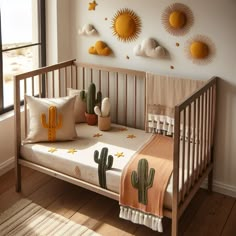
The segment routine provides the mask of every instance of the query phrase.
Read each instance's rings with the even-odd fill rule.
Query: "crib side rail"
[[[213,148],[215,124],[216,96],[217,77],[213,77],[203,86],[181,103],[175,106],[175,127],[174,150],[174,160],[173,183],[173,213],[172,211],[173,216],[178,218],[182,213],[207,175],[212,171],[213,165]]]

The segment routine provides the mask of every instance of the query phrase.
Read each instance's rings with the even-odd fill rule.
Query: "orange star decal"
[[[93,135],[94,138],[98,138],[104,135],[102,134],[98,133]]]
[[[136,136],[132,134],[131,134],[127,136],[128,139],[132,139],[136,138]]]
[[[114,155],[118,157],[118,158],[123,157],[124,157],[124,153],[122,152],[118,152]]]
[[[120,130],[118,131],[128,131],[128,129],[124,127],[122,127],[118,129]]]
[[[67,152],[71,154],[73,154],[77,152],[77,150],[73,148],[71,150],[70,148]]]
[[[52,147],[52,148],[49,149],[48,152],[53,153],[57,151],[57,149]]]
[[[91,2],[89,3],[89,7],[88,10],[89,10],[92,11],[90,10],[95,10],[95,9],[98,4],[97,5],[96,1]]]

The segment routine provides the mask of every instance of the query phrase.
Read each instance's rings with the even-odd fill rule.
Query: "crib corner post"
[[[172,223],[171,236],[178,236],[178,218],[177,214],[175,215],[174,213],[172,216]]]

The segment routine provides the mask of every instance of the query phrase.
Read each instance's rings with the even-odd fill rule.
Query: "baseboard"
[[[11,169],[14,168],[14,157],[11,158],[4,162],[0,164],[0,176],[4,174]]]
[[[231,185],[228,185],[218,181],[213,181],[213,191],[216,192],[229,196],[236,198],[236,187]],[[201,187],[206,189],[207,187],[207,180],[205,180],[202,185]]]

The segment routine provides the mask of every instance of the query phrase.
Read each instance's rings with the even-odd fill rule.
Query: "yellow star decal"
[[[53,153],[57,151],[57,149],[52,147],[50,148],[49,148],[48,152]]]
[[[98,133],[93,135],[94,138],[98,138],[104,135],[102,134]]]
[[[118,158],[123,157],[124,157],[124,153],[122,152],[118,152],[114,155],[118,157]]]
[[[73,154],[77,152],[77,150],[73,148],[71,150],[70,148],[67,152],[71,154]]]
[[[118,131],[128,131],[128,129],[124,127],[122,127],[118,129],[120,130]]]
[[[89,7],[88,10],[95,10],[95,9],[98,4],[97,5],[96,1],[91,2],[89,3]]]
[[[130,134],[126,137],[129,139],[133,139],[137,137],[136,136],[132,134]]]

